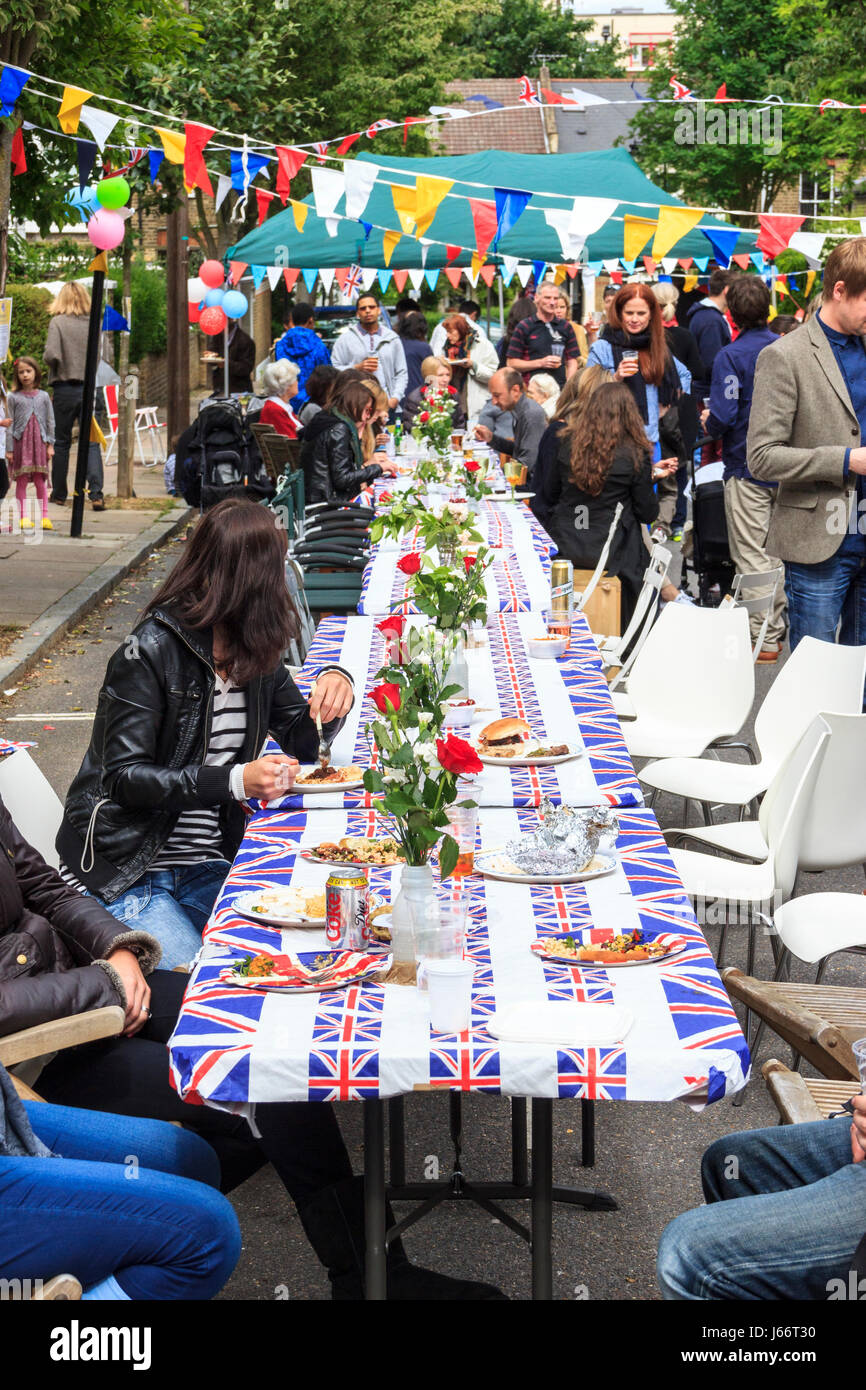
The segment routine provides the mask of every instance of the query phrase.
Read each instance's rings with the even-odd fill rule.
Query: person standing
[[[357,323],[348,325],[338,336],[332,351],[332,364],[338,371],[352,367],[359,367],[376,378],[388,396],[390,412],[394,412],[407,391],[408,375],[402,342],[394,331],[381,325],[380,320],[381,311],[379,303],[372,294],[362,292],[357,303]]]
[[[708,294],[689,309],[687,316],[687,324],[696,341],[704,369],[698,380],[693,383],[696,395],[703,399],[710,394],[713,364],[718,353],[731,342],[731,332],[726,315],[728,289],[734,277],[729,271],[716,267],[712,272],[709,279]],[[700,466],[719,461],[721,457],[721,446],[714,440],[701,446]]]
[[[289,311],[289,327],[275,345],[275,357],[277,362],[285,358],[296,364],[298,371],[297,392],[291,403],[293,410],[298,413],[309,398],[306,389],[307,380],[317,365],[330,365],[330,353],[326,345],[315,331],[314,308],[308,303],[293,304]]]
[[[488,427],[481,425],[475,427],[476,436],[483,442],[490,442],[494,450],[508,455],[527,468],[527,475],[531,476],[537,458],[539,445],[548,423],[545,413],[537,403],[526,395],[521,372],[509,368],[496,371],[489,382],[492,403],[501,411],[510,413],[513,424],[513,437],[496,434]]]
[[[535,299],[536,315],[517,324],[510,341],[506,367],[523,374],[525,383],[537,372],[551,373],[561,388],[569,377],[577,370],[580,352],[573,328],[568,321],[560,317],[560,292],[552,282],[544,282],[538,290]]]
[[[478,332],[473,323],[461,314],[449,316],[444,322],[447,336],[446,346],[443,356],[450,362],[452,369],[452,383],[457,391],[466,416],[472,418],[477,417],[490,398],[488,384],[498,365],[496,351],[487,337]]]
[[[697,412],[702,409],[702,398],[698,385],[704,374],[704,365],[692,332],[678,323],[677,311],[679,291],[673,283],[667,281],[653,284],[651,289],[660,306],[666,340],[674,357],[686,367],[692,378],[691,390]],[[681,458],[675,477],[666,477],[659,486],[659,527],[662,539],[681,541],[687,513],[686,489],[689,471],[687,456]]]
[[[443,356],[447,338],[445,326],[446,320],[456,314],[465,319],[481,338],[487,339],[488,335],[485,331],[480,320],[481,314],[480,305],[475,301],[468,299],[462,299],[455,310],[451,310],[433,329],[430,340],[431,354],[435,356]]]
[[[47,480],[54,449],[54,416],[50,397],[41,387],[42,373],[39,365],[33,357],[21,357],[16,360],[14,368],[13,389],[8,398],[11,412],[11,424],[7,436],[7,459],[10,478],[15,482],[21,528],[33,529],[34,521],[24,513],[28,482],[33,482],[40,505],[42,530],[53,530],[47,509],[48,497]]]
[[[777,494],[777,484],[756,480],[749,471],[746,460],[746,442],[754,388],[755,368],[760,352],[778,340],[767,324],[771,293],[758,275],[737,277],[729,290],[729,308],[738,332],[738,338],[717,354],[713,367],[709,409],[701,416],[707,433],[720,440],[724,465],[725,507],[730,554],[739,572],[756,572],[777,568],[779,561],[767,553],[767,538]],[[778,587],[758,661],[775,662],[780,656],[786,629],[784,589]],[[760,614],[750,617],[753,639],[757,638],[763,621]],[[760,589],[744,591],[745,598],[760,596]]]
[[[400,332],[407,368],[407,386],[403,401],[412,392],[418,390],[423,384],[421,365],[425,359],[432,355],[429,342],[427,341],[428,331],[427,321],[422,312],[409,311],[400,317]]]
[[[49,368],[49,382],[52,387],[55,428],[55,440],[52,464],[52,489],[49,501],[59,505],[66,504],[68,493],[67,480],[72,427],[81,417],[91,301],[87,290],[78,281],[64,284],[47,311],[51,317],[43,357]],[[103,495],[103,463],[99,445],[91,442],[88,449],[86,484],[93,510],[106,510]]]
[[[228,338],[228,388],[230,396],[253,394],[252,376],[256,363],[256,348],[253,340],[235,320],[229,329]],[[212,375],[213,395],[222,398],[225,387],[224,365],[220,363],[214,367]]]
[[[866,238],[857,237],[838,244],[826,260],[821,308],[796,332],[776,339],[758,357],[747,443],[747,465],[754,479],[780,484],[767,538],[767,550],[785,562],[791,650],[807,635],[831,642],[855,645],[866,643],[866,448],[862,444],[866,423]]]

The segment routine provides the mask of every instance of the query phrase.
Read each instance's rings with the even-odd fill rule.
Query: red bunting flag
[[[611,282],[617,285],[621,285],[623,282],[623,272],[619,270],[614,270],[610,276]]]
[[[498,220],[495,203],[489,200],[469,198],[469,202],[472,215],[476,244],[476,249],[479,256],[484,257],[496,233]]]
[[[339,157],[344,156],[355,142],[360,138],[360,131],[346,136],[339,144],[336,152]]]
[[[647,274],[652,276],[656,274],[656,263],[651,256],[647,255],[642,257],[643,263]]]
[[[692,265],[693,261],[693,257],[686,257],[682,258],[679,258],[678,261],[679,266],[686,270]]]
[[[262,189],[254,189],[258,211],[257,226],[261,225],[267,217],[271,200],[276,196],[275,193]]]
[[[730,258],[734,263],[744,270],[748,268],[751,262],[750,254],[747,253],[734,255]]]
[[[545,99],[548,104],[558,105],[563,103],[563,96],[551,89],[541,87],[541,91]]]
[[[723,82],[718,88],[713,99],[714,102],[725,102],[732,99],[727,98],[726,82]]]
[[[11,165],[14,175],[24,174],[27,169],[26,153],[24,145],[22,128],[19,126],[14,133],[11,148]]]
[[[493,281],[496,273],[496,266],[491,264],[482,266],[479,272],[481,279],[486,283],[488,287],[492,286]]]
[[[459,287],[463,272],[460,268],[450,267],[444,270],[447,279],[455,290]]]
[[[408,279],[408,270],[402,269],[393,271],[393,280],[398,292],[402,294]]]
[[[760,232],[756,244],[770,261],[779,253],[787,248],[792,236],[803,224],[805,217],[791,214],[774,214],[764,213],[759,215]]]
[[[571,280],[575,279],[580,268],[578,265],[568,265],[566,268],[566,274]]]
[[[450,245],[446,245],[446,261],[449,263],[459,256],[462,248],[458,246]]]
[[[247,263],[236,261],[229,261],[229,276],[230,284],[234,286],[239,282],[244,272],[247,268]]]
[[[287,291],[291,293],[300,275],[300,268],[287,268],[283,270],[283,277]]]
[[[184,126],[185,137],[184,150],[184,183],[188,189],[199,187],[210,196],[214,195],[209,175],[204,162],[203,151],[205,146],[214,134],[214,128],[196,123],[186,122]]]
[[[291,147],[277,145],[275,149],[278,162],[276,191],[284,206],[290,194],[291,181],[308,158],[306,151]]]
[[[411,125],[418,123],[422,123],[427,119],[424,117],[405,117],[403,124],[403,143],[407,143],[408,130]]]
[[[349,274],[349,267],[337,268],[334,273],[336,281],[341,292],[345,293],[345,287]]]

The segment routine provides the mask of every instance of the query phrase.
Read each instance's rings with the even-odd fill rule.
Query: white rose
[[[436,751],[435,744],[431,741],[419,741],[414,744],[413,750],[415,761],[430,764],[436,759]]]
[[[398,785],[404,783],[408,780],[408,775],[405,769],[399,768],[395,768],[383,775],[383,780],[385,784],[389,784]]]

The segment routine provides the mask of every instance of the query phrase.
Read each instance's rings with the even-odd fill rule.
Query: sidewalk
[[[165,495],[162,466],[146,469],[136,463],[133,484],[136,498],[129,509],[116,506],[116,464],[105,469],[106,512],[95,512],[86,501],[81,538],[73,540],[69,534],[72,516],[71,503],[64,506],[48,505],[53,531],[33,530],[0,535],[0,688],[15,684],[25,670],[69,628],[114,588],[124,575],[179,531],[191,515],[183,499]],[[4,514],[8,517],[14,492],[4,500]]]

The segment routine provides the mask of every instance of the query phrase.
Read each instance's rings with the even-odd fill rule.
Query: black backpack
[[[197,418],[178,445],[179,485],[186,502],[204,511],[227,497],[245,497],[257,501],[273,497],[274,486],[268,475],[255,439],[238,402],[231,399],[214,399],[203,402]]]

